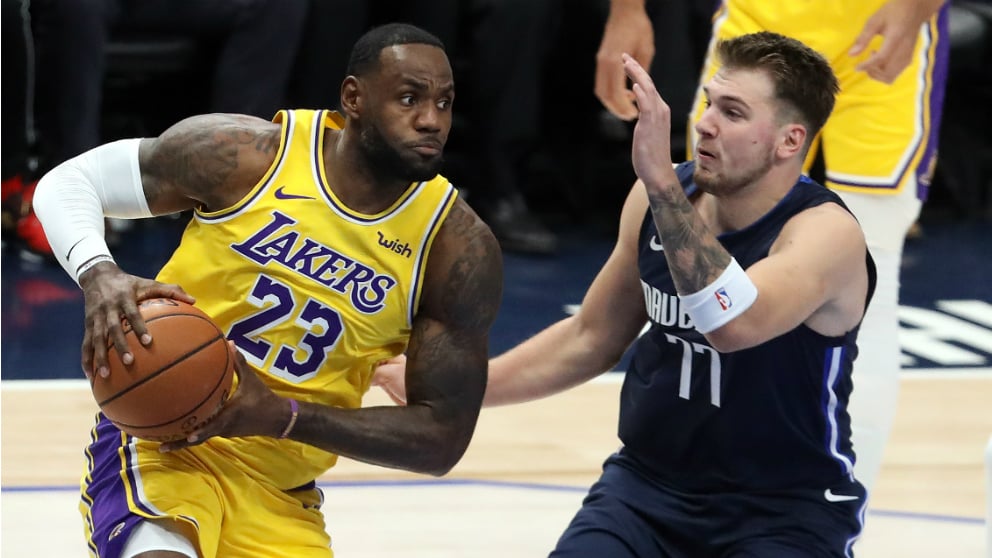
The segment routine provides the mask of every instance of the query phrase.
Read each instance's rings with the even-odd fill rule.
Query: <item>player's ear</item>
[[[783,133],[778,150],[778,155],[784,159],[798,155],[801,157],[805,145],[807,134],[805,126],[794,122],[783,127],[782,132]]]
[[[362,102],[364,94],[361,82],[357,77],[350,75],[342,81],[340,96],[341,110],[348,118],[357,119],[360,115]]]

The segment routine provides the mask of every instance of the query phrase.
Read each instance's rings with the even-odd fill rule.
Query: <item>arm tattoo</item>
[[[232,178],[237,181],[252,175],[238,174],[245,171],[251,173],[253,169],[245,169],[240,155],[243,147],[254,147],[255,151],[271,157],[278,147],[279,139],[279,128],[258,128],[249,121],[228,115],[204,115],[181,122],[168,130],[159,137],[154,156],[147,161],[146,173],[156,178],[145,183],[146,195],[150,204],[154,204],[160,196],[168,195],[170,189],[210,206],[222,205],[226,187],[230,186]]]
[[[704,224],[700,216],[684,194],[680,185],[676,184],[660,191],[656,190],[649,191],[648,195],[654,222],[664,246],[669,267],[678,291],[683,295],[697,292],[718,278],[730,263],[731,256]]]
[[[502,290],[502,258],[498,243],[489,231],[470,211],[458,204],[452,209],[443,226],[444,239],[439,238],[432,249],[445,251],[434,256],[444,266],[428,270],[434,273],[420,310],[429,312],[430,320],[417,320],[410,340],[411,358],[416,350],[418,361],[439,364],[457,369],[465,363],[459,361],[466,358],[465,351],[478,352],[470,357],[484,362],[488,358],[486,341],[489,329],[498,311]],[[444,324],[439,330],[426,324]]]
[[[256,151],[268,155],[274,156],[278,149],[281,137],[279,130],[263,131],[256,133],[257,139],[255,146]]]
[[[501,252],[493,237],[486,230],[483,235],[482,226],[473,215],[455,206],[444,224],[451,226],[451,236],[462,239],[467,238],[472,239],[460,249],[452,260],[445,283],[441,308],[449,314],[443,318],[450,323],[458,324],[470,334],[485,333],[496,316],[501,296],[502,284]]]

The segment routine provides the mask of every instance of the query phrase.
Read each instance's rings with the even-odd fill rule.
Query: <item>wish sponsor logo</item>
[[[400,239],[388,240],[381,231],[377,231],[378,239],[378,244],[383,247],[407,258],[412,257],[412,251],[408,242],[401,242]]]
[[[276,189],[275,194],[275,198],[282,200],[314,200],[314,197],[305,195],[289,193],[285,191],[286,186],[284,185]]]

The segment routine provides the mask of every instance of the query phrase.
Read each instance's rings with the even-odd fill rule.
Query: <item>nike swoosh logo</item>
[[[288,200],[301,199],[314,200],[315,198],[310,196],[287,193],[283,190],[287,187],[281,186],[275,191],[275,196],[277,199]]]
[[[840,502],[856,500],[860,497],[851,495],[844,495],[834,494],[831,489],[827,489],[824,493],[824,498],[829,502]]]
[[[653,235],[649,242],[649,246],[651,250],[655,251],[660,252],[664,250],[663,246],[658,239],[657,235]]]

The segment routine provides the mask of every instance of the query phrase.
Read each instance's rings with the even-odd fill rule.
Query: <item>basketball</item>
[[[126,320],[123,325],[129,347],[135,359],[129,367],[123,364],[113,344],[108,349],[109,378],[94,376],[91,383],[93,395],[104,415],[124,432],[143,439],[161,442],[181,439],[209,422],[220,409],[230,393],[234,374],[234,361],[223,333],[206,314],[192,305],[171,299],[151,299],[140,302],[139,308],[152,339],[151,345],[143,346]]]

